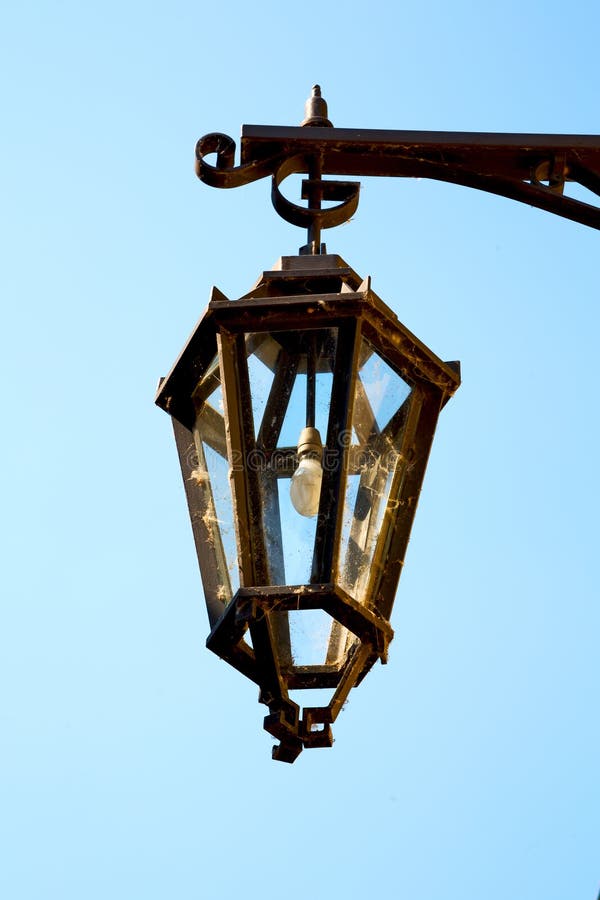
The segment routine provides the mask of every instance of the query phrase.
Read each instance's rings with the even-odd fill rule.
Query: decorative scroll
[[[323,181],[320,176],[319,159],[309,154],[300,154],[286,158],[285,151],[254,160],[244,165],[234,166],[236,144],[229,136],[219,133],[210,133],[201,138],[196,145],[196,175],[205,183],[213,187],[224,188],[238,187],[272,174],[272,203],[279,215],[291,224],[308,229],[310,242],[319,243],[321,229],[335,227],[350,219],[358,207],[360,183],[355,182]],[[281,182],[290,175],[304,173],[314,176],[303,181],[302,198],[309,201],[308,207],[302,207],[288,200],[280,191]],[[217,154],[216,167],[207,163],[205,157],[211,154]],[[339,201],[336,206],[323,209],[321,205],[322,201]]]
[[[195,171],[200,180],[213,187],[222,188],[232,188],[241,186],[263,178],[274,173],[285,157],[285,153],[281,152],[270,157],[256,159],[245,165],[234,166],[236,144],[231,137],[221,133],[208,133],[197,142],[195,151],[196,159]],[[206,162],[205,155],[217,154],[217,164],[213,166]]]
[[[318,227],[318,229],[335,227],[350,219],[358,207],[360,184],[356,182],[323,181],[320,177],[303,180],[302,199],[309,200],[309,207],[301,207],[285,198],[279,189],[279,185],[290,175],[306,172],[310,173],[313,163],[310,157],[300,155],[288,159],[280,165],[273,176],[272,185],[272,202],[279,215],[290,223],[305,228]],[[337,206],[321,209],[322,200],[329,201],[340,201]]]

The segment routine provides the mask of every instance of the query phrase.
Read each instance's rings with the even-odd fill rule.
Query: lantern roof
[[[195,414],[191,396],[195,386],[214,358],[216,334],[220,326],[231,332],[274,331],[290,328],[316,328],[327,322],[331,327],[349,318],[362,318],[365,331],[399,372],[412,379],[424,380],[440,389],[446,401],[460,385],[460,365],[455,362],[444,362],[402,324],[392,309],[372,290],[370,276],[363,280],[338,254],[301,255],[280,257],[271,270],[264,271],[250,291],[237,300],[231,301],[216,287],[212,288],[209,303],[168,375],[160,383],[155,403],[186,427],[190,428]]]

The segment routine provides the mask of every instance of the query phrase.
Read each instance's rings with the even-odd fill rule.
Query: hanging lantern
[[[168,377],[162,381],[156,403],[172,416],[211,628],[206,646],[259,685],[259,700],[270,709],[263,725],[280,743],[272,749],[275,758],[292,763],[303,748],[332,746],[332,725],[350,693],[378,659],[385,663],[392,634],[390,616],[439,411],[460,384],[459,364],[442,362],[398,321],[396,316],[339,256],[323,254],[283,257],[244,298],[231,302],[214,288],[209,306]]]
[[[423,132],[333,128],[319,85],[313,86],[300,127],[243,125],[238,165],[234,140],[222,133],[209,132],[196,144],[196,173],[204,184],[229,189],[270,176],[273,207],[289,223],[307,229],[307,242],[297,257],[283,257],[273,271],[265,272],[249,294],[232,303],[214,288],[209,306],[168,377],[162,381],[156,402],[172,416],[209,616],[208,647],[260,686],[259,700],[269,708],[264,727],[279,741],[274,758],[292,763],[303,748],[332,746],[331,727],[348,695],[378,659],[385,663],[392,634],[390,617],[438,414],[460,383],[459,363],[444,363],[403,326],[389,309],[340,257],[327,254],[320,232],[348,221],[357,210],[360,184],[338,176],[426,177],[498,194],[600,229],[600,209],[563,193],[569,180],[597,193],[600,164],[599,136]],[[302,206],[288,200],[280,189],[287,176],[302,173]]]

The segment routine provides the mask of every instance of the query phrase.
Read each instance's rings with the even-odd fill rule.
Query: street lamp
[[[495,193],[515,158],[522,167],[525,152],[499,136],[483,150],[463,135],[442,146],[419,135],[419,154],[396,132],[352,132],[332,128],[319,88],[314,88],[301,128],[244,127],[241,166],[234,167],[234,143],[224,135],[209,134],[197,144],[197,172],[204,182],[226,188],[271,174],[273,203],[284,219],[308,229],[308,241],[297,256],[282,257],[244,297],[232,302],[214,287],[209,305],[169,375],[161,383],[156,402],[172,416],[210,622],[209,648],[259,685],[259,700],[270,709],[263,725],[280,743],[272,749],[274,758],[292,763],[304,748],[332,746],[332,726],[352,688],[359,683],[378,658],[385,663],[392,632],[390,616],[439,411],[460,385],[459,363],[444,363],[400,323],[394,313],[339,256],[326,253],[320,230],[343,222],[357,209],[358,183],[322,180],[325,173],[422,174],[466,183],[484,177],[471,169],[494,155],[502,173],[492,178]],[[529,186],[535,183],[542,205],[557,201],[558,164],[537,153]],[[278,189],[285,176],[300,172],[307,174],[302,192],[307,208],[290,203]],[[593,148],[578,156],[578,180],[598,189],[598,170],[588,171]],[[559,214],[590,217],[592,208],[570,200]],[[217,153],[216,168],[204,160],[209,153]],[[567,151],[562,152],[564,175],[569,164]],[[322,200],[336,201],[337,206],[322,208]]]

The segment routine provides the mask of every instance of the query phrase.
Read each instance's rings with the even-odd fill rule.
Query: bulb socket
[[[323,447],[319,430],[313,427],[308,426],[303,428],[299,436],[297,452],[299,459],[308,456],[322,460]]]

